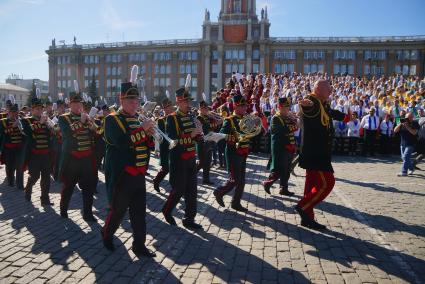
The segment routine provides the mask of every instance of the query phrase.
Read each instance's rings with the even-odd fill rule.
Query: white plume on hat
[[[168,90],[166,90],[166,96],[169,100],[170,98],[170,94]]]
[[[36,88],[36,98],[39,99],[41,98],[41,92],[39,88]]]
[[[207,102],[207,97],[205,93],[203,91],[202,95],[203,101]]]
[[[79,85],[77,80],[75,80],[73,81],[74,85],[74,91],[77,93],[79,93]]]
[[[130,77],[130,82],[134,85],[136,85],[137,81],[137,77],[139,70],[139,69],[138,65],[133,65],[131,70]]]
[[[191,74],[188,74],[186,78],[185,85],[185,89],[189,89],[189,88],[191,85],[191,81],[192,77],[191,79]]]
[[[10,100],[12,105],[14,105],[16,102],[15,98],[13,94],[9,94],[9,100]]]

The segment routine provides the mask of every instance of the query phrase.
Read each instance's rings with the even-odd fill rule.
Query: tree
[[[26,104],[27,106],[31,106],[32,99],[36,97],[36,90],[37,86],[35,82],[35,80],[33,80],[32,83],[32,88],[30,92],[30,96],[29,94]]]
[[[97,101],[99,101],[99,96],[97,92],[97,88],[95,78],[95,77],[93,74],[91,83],[89,84],[88,91],[88,96],[90,96],[92,100],[93,104],[94,103]]]

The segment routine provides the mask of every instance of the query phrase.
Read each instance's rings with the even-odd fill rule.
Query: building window
[[[275,51],[274,52],[274,59],[282,59],[291,60],[295,60],[296,56],[296,54],[295,50],[277,50]]]
[[[335,50],[334,53],[334,59],[338,60],[340,59],[344,59],[355,60],[355,51],[353,50]]]
[[[253,64],[253,71],[252,69],[253,73],[259,73],[259,64]]]
[[[179,60],[198,60],[198,52],[196,51],[182,51],[184,52],[179,52]]]
[[[254,60],[259,60],[260,58],[260,53],[259,49],[255,49],[253,50],[253,54],[252,56]]]
[[[106,55],[105,61],[108,63],[120,63],[122,60],[122,55],[120,54],[110,54]]]
[[[312,59],[316,60],[317,59],[324,59],[325,55],[325,54],[324,50],[308,50],[304,51],[304,59],[308,59],[306,60]]]
[[[218,60],[218,51],[217,50],[213,50],[211,56],[212,54],[212,60]]]
[[[274,67],[275,73],[284,73],[288,72],[290,73],[294,72],[294,64],[275,64],[275,69]]]
[[[354,65],[352,64],[334,64],[334,69],[333,67],[334,73],[335,74],[345,74],[354,75]]]
[[[234,5],[233,8],[233,12],[236,13],[240,13],[242,12],[241,5],[241,0],[234,0],[233,5]]]
[[[171,60],[171,52],[155,52],[154,55],[154,61],[166,61]]]
[[[364,53],[364,59],[367,60],[385,60],[386,58],[386,51],[384,50],[366,50]]]
[[[230,50],[226,50],[225,53],[225,59],[230,60],[241,60],[245,59],[245,50],[243,49],[232,49]]]
[[[218,65],[216,64],[212,64],[212,72],[213,74],[217,74],[218,72]]]
[[[320,73],[324,73],[324,65],[322,64],[305,64],[304,67],[304,73],[314,73],[318,72]]]
[[[397,50],[396,53],[396,59],[399,60],[417,60],[418,58],[418,50]]]
[[[130,62],[141,62],[146,60],[146,53],[132,53],[128,55],[128,58]]]

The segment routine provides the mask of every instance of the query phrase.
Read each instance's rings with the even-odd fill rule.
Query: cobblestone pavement
[[[303,192],[303,177],[291,177],[291,188],[296,194],[294,198],[281,197],[275,185],[272,195],[266,195],[259,183],[266,175],[267,156],[250,155],[247,172],[247,182],[242,204],[250,209],[248,213],[238,213],[229,208],[219,208],[212,194],[213,187],[199,186],[197,221],[203,225],[205,231],[194,233],[187,230],[181,225],[183,203],[174,214],[178,220],[178,227],[170,227],[164,220],[161,211],[169,187],[164,183],[161,194],[154,193],[148,176],[147,206],[148,210],[148,247],[156,251],[157,256],[154,260],[137,259],[130,249],[132,241],[131,227],[127,217],[117,232],[114,241],[118,249],[112,254],[102,247],[99,231],[106,216],[106,197],[104,183],[100,183],[94,204],[99,224],[87,224],[81,217],[82,200],[80,191],[76,190],[72,198],[68,221],[59,217],[60,184],[52,183],[51,196],[54,206],[50,208],[42,208],[39,201],[39,184],[34,189],[32,205],[25,201],[23,193],[7,186],[5,182],[0,186],[0,283],[94,283],[158,283],[310,283],[425,283],[425,172],[421,171],[410,177],[395,177],[401,166],[397,158],[368,158],[336,157],[334,165],[337,179],[334,191],[316,210],[317,219],[328,226],[329,230],[322,233],[299,227],[300,219],[293,211],[293,206]],[[212,175],[216,185],[225,181],[225,172],[214,169]],[[153,159],[154,164],[150,172],[154,175],[157,161]],[[225,204],[229,206],[231,196],[225,196]],[[4,180],[4,169],[2,169],[0,180]],[[302,169],[297,169],[297,173],[303,175]]]

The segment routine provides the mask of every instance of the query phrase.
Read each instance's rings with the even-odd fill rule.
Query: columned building
[[[376,76],[397,74],[424,76],[425,64],[425,36],[357,37],[271,37],[269,32],[271,23],[268,16],[267,7],[261,10],[261,15],[257,15],[256,0],[221,0],[221,8],[217,23],[211,20],[210,13],[206,9],[202,29],[202,39],[148,41],[89,44],[57,45],[54,40],[47,51],[49,58],[49,91],[54,97],[59,93],[68,94],[73,88],[72,83],[74,79],[78,80],[81,88],[87,90],[92,81],[96,83],[98,94],[106,98],[111,102],[115,101],[120,90],[121,81],[128,80],[131,66],[135,64],[139,65],[139,86],[141,93],[151,100],[163,96],[167,90],[171,93],[184,84],[187,73],[192,75],[191,93],[194,98],[199,99],[204,91],[209,99],[212,93],[223,87],[233,72],[246,73],[283,73],[288,72],[311,73],[318,72],[332,74],[348,74],[356,76]]]

